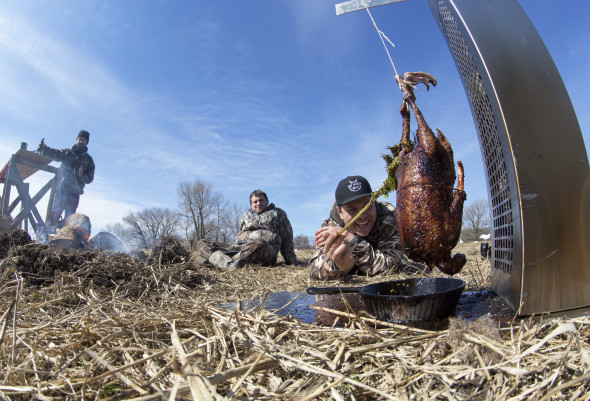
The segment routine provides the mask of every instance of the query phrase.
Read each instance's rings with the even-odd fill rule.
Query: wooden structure
[[[10,231],[17,229],[23,225],[27,227],[29,222],[36,233],[40,227],[46,225],[38,210],[36,205],[49,191],[50,193],[46,217],[47,220],[50,215],[59,169],[53,166],[49,166],[51,159],[40,154],[26,150],[26,144],[23,143],[21,147],[16,153],[11,156],[10,160],[3,168],[0,172],[0,183],[4,184],[2,195],[0,202],[0,214],[4,220],[11,220]],[[32,198],[29,192],[29,184],[24,182],[24,180],[40,170],[46,171],[54,175]],[[10,203],[10,198],[12,186],[17,190],[17,197]],[[17,214],[11,217],[13,213]]]

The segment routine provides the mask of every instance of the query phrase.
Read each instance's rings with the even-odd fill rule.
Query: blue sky
[[[381,155],[388,145],[397,144],[401,136],[400,93],[394,81],[394,70],[366,11],[337,16],[334,6],[343,0],[190,0],[108,0],[62,1],[2,0],[0,10],[0,162],[5,163],[24,140],[34,150],[42,137],[50,147],[71,147],[80,128],[90,131],[89,151],[97,165],[95,181],[87,186],[78,210],[91,218],[94,235],[106,224],[118,222],[126,213],[156,206],[175,208],[177,204],[176,188],[180,182],[198,179],[209,183],[229,200],[248,208],[248,194],[256,188],[266,191],[271,201],[286,211],[296,234],[312,235],[329,212],[337,182],[348,175],[365,175],[377,190],[387,175]],[[439,85],[428,92],[418,88],[418,103],[431,127],[441,129],[452,143],[456,158],[465,164],[468,201],[487,197],[483,165],[471,112],[454,62],[425,0],[414,0],[370,9],[376,23],[397,47],[389,49],[398,72],[428,71],[438,79]],[[577,114],[587,150],[590,142],[590,84],[586,76],[590,62],[589,0],[519,0],[545,42],[561,74]],[[33,189],[47,182],[48,174],[40,172],[28,179]]]

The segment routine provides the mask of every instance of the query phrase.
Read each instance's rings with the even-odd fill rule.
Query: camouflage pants
[[[53,202],[51,214],[49,223],[56,226],[62,213],[65,210],[64,219],[76,212],[79,202],[80,195],[63,192],[57,190]]]
[[[197,244],[197,249],[201,256],[208,260],[214,252],[221,251],[225,254],[231,257],[233,261],[242,261],[243,264],[256,264],[268,266],[276,263],[277,257],[277,253],[274,249],[268,242],[261,240],[252,240],[241,242],[237,244],[228,244],[207,240],[200,240]]]

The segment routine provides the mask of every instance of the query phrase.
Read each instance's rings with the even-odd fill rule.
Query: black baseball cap
[[[335,192],[335,197],[337,205],[342,205],[361,198],[372,195],[372,190],[368,181],[363,176],[349,176],[339,182]]]

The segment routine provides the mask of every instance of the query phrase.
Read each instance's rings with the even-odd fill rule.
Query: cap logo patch
[[[353,192],[356,192],[360,190],[362,185],[361,184],[356,178],[355,180],[351,181],[349,181],[348,189]]]

